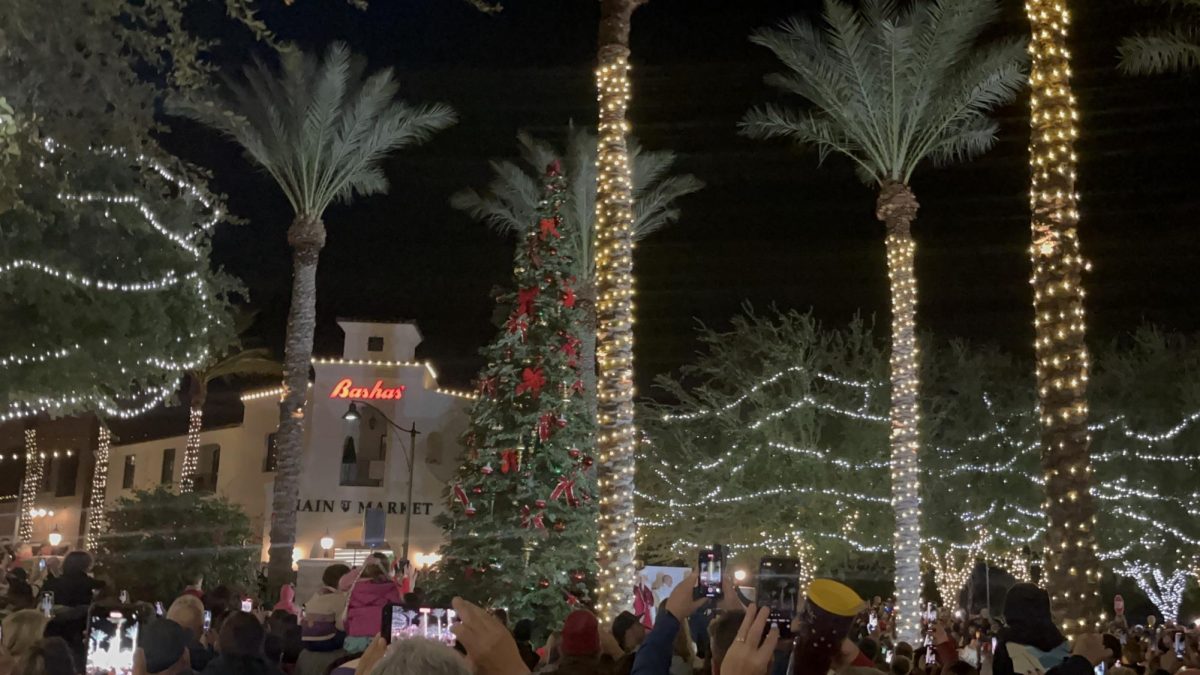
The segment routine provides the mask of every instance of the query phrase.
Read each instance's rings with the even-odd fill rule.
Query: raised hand
[[[461,598],[457,597],[452,600],[452,606],[462,621],[451,629],[465,649],[469,660],[474,666],[477,675],[526,675],[530,672],[521,658],[513,637],[497,618],[493,617],[481,608]]]
[[[720,675],[762,675],[766,673],[772,661],[779,636],[778,626],[773,626],[764,636],[764,628],[770,613],[770,607],[759,608],[752,602],[747,608],[745,616],[738,630],[735,640],[727,652],[720,669]]]

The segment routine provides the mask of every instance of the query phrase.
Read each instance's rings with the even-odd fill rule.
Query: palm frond
[[[412,105],[396,100],[399,88],[390,69],[365,77],[365,61],[352,57],[345,44],[335,43],[319,58],[309,54],[284,52],[279,70],[257,61],[245,70],[243,81],[225,81],[224,92],[213,101],[190,99],[174,101],[170,112],[190,117],[225,134],[243,146],[250,159],[274,177],[296,212],[319,218],[334,199],[349,200],[358,195],[367,195],[387,191],[387,180],[378,163],[390,151],[424,141],[457,120],[452,110],[446,105]]]
[[[1197,70],[1200,66],[1200,27],[1192,26],[1179,26],[1124,38],[1119,45],[1120,68],[1125,74],[1146,75],[1185,72]]]
[[[253,375],[282,375],[282,364],[278,361],[271,358],[270,351],[264,348],[251,349],[234,351],[205,366],[200,372],[205,382],[227,377]]]
[[[1026,56],[1020,40],[981,45],[982,36],[999,14],[996,0],[917,0],[912,4],[886,0],[863,0],[857,10],[843,0],[825,0],[824,25],[820,27],[801,19],[786,20],[776,28],[755,32],[750,40],[773,51],[788,70],[768,77],[768,83],[808,100],[809,110],[791,110],[775,104],[752,109],[741,122],[742,133],[759,138],[784,137],[816,149],[821,161],[833,152],[852,159],[859,174],[878,182],[888,179],[907,181],[915,167],[927,159],[946,161],[968,158],[990,146],[982,137],[992,126],[982,122],[995,108],[1012,100],[1023,85]]]
[[[492,161],[494,177],[484,191],[469,189],[458,192],[451,199],[451,205],[499,231],[523,233],[535,225],[546,166],[556,159],[561,162],[567,185],[564,205],[561,211],[566,230],[572,234],[571,251],[576,263],[575,275],[583,282],[590,281],[594,275],[593,248],[597,167],[597,142],[594,136],[572,126],[568,131],[565,153],[561,153],[551,144],[523,133],[518,135],[521,161]],[[631,139],[630,146],[631,174],[635,216],[633,228],[635,240],[678,220],[680,213],[675,201],[702,188],[704,184],[692,175],[670,176],[676,157],[672,152],[647,150]]]

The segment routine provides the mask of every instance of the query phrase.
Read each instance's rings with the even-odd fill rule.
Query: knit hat
[[[563,655],[570,656],[584,656],[596,654],[600,651],[599,626],[597,618],[590,612],[583,610],[575,610],[568,615],[563,624],[561,648]]]
[[[189,633],[181,626],[170,619],[156,619],[149,623],[143,630],[140,643],[144,653],[147,672],[152,674],[166,671],[178,662],[187,648]]]

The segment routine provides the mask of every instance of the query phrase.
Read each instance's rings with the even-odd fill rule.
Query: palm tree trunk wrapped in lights
[[[44,464],[44,457],[38,450],[36,429],[29,428],[24,430],[25,454],[25,466],[23,482],[21,486],[19,504],[18,539],[22,542],[31,542],[33,534],[33,512],[36,507],[36,498],[43,480]]]
[[[107,477],[111,440],[111,435],[107,427],[101,422],[98,429],[97,438],[97,447],[94,458],[93,474],[88,506],[87,525],[85,544],[87,549],[94,551],[98,543],[99,537],[107,528],[107,522],[105,510]]]
[[[193,397],[191,403],[185,448],[179,480],[179,489],[181,493],[191,492],[194,488],[194,480],[199,465],[200,433],[202,427],[203,411],[203,400]]]
[[[626,116],[631,94],[629,74],[629,39],[631,16],[642,0],[603,0],[601,4],[597,78],[599,107],[596,230],[598,405],[597,427],[599,518],[597,609],[603,622],[608,623],[631,604],[635,578],[636,534],[633,511],[636,434],[633,399],[633,209],[627,136],[630,131]]]
[[[1090,491],[1091,475],[1086,397],[1089,362],[1085,341],[1084,293],[1080,279],[1087,266],[1081,254],[1078,233],[1075,142],[1078,116],[1070,84],[1070,55],[1066,42],[1070,19],[1065,0],[1027,0],[1026,11],[1031,24],[1031,136],[1032,284],[1034,293],[1036,378],[1040,403],[1042,455],[1048,523],[1046,538],[1047,564],[1046,581],[1055,615],[1068,635],[1088,630],[1105,618],[1099,593],[1100,572],[1094,534],[1095,510]]]

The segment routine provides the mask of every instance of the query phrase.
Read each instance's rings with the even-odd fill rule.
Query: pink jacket
[[[400,589],[391,579],[382,578],[373,580],[360,580],[354,584],[350,592],[345,621],[346,634],[350,637],[371,637],[380,634],[382,608],[389,603],[399,604],[402,600]]]

